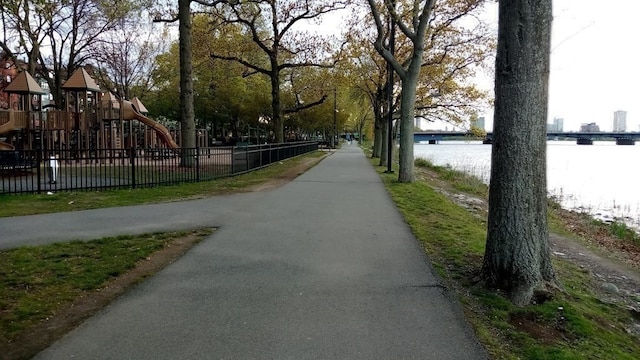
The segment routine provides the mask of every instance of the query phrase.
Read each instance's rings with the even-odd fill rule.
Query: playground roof
[[[100,88],[84,69],[85,68],[79,68],[74,71],[70,78],[65,82],[62,88],[66,90],[85,90],[89,91],[100,92]]]
[[[109,92],[105,92],[102,97],[102,100],[103,102],[108,104],[110,102],[113,109],[119,109],[120,107],[120,103],[113,93]]]
[[[38,84],[34,79],[27,71],[23,71],[18,74],[14,80],[3,90],[8,93],[23,94],[47,94]]]
[[[148,112],[147,108],[144,105],[140,100],[138,97],[134,97],[131,101],[135,107],[139,112],[143,114],[147,114]]]

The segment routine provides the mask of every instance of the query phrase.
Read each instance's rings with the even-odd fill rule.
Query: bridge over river
[[[594,140],[615,140],[617,145],[635,145],[635,141],[640,138],[640,132],[547,132],[547,139],[558,139],[575,138],[578,145],[592,145]],[[427,142],[430,144],[436,144],[441,141],[446,140],[475,140],[482,139],[483,143],[488,144],[492,144],[493,140],[493,132],[488,132],[484,138],[480,138],[469,132],[449,132],[428,131],[424,132],[414,132],[414,142]]]

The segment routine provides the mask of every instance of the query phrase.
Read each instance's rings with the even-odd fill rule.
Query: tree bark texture
[[[277,59],[277,55],[274,55],[272,61],[271,60],[272,74],[270,75],[271,85],[273,126],[277,143],[284,143],[284,123],[282,115],[280,93],[280,73],[278,69]]]
[[[551,22],[551,0],[499,0],[499,27],[495,82],[495,104],[491,175],[489,195],[489,210],[486,249],[482,273],[488,287],[505,290],[513,304],[521,306],[529,304],[536,289],[556,281],[550,259],[548,239],[546,175],[546,130]]]
[[[386,127],[385,123],[383,107],[384,101],[384,91],[377,91],[373,96],[372,104],[374,116],[374,139],[373,152],[372,157],[377,158],[381,158],[383,150],[383,139],[386,139],[383,129]]]
[[[389,129],[387,124],[388,120],[385,118],[389,115],[382,119],[382,126],[380,130],[380,136],[381,134],[380,143],[379,166],[387,166],[388,148],[389,144],[388,143],[388,133]]]
[[[384,136],[383,131],[382,116],[378,116],[378,113],[375,114],[374,131],[374,140],[372,157],[377,158],[381,158],[382,146],[382,137]]]
[[[398,181],[402,183],[410,183],[415,181],[414,170],[414,132],[413,132],[415,113],[415,106],[417,89],[417,85],[424,48],[420,42],[414,49],[413,58],[406,72],[406,76],[402,80],[400,132],[399,141],[399,168]]]
[[[195,139],[195,124],[194,101],[194,96],[192,74],[192,22],[190,8],[191,0],[179,0],[178,4],[179,8],[178,12],[179,24],[180,72],[180,95],[181,145],[182,148],[193,148],[196,146]],[[181,158],[181,166],[190,167],[195,166],[195,159],[192,153],[187,151],[182,151]]]

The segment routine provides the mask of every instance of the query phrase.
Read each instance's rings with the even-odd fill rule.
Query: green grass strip
[[[541,304],[519,308],[514,306],[498,293],[487,290],[479,282],[479,271],[481,267],[486,237],[486,222],[459,206],[424,182],[405,184],[397,182],[397,174],[384,174],[384,168],[376,167],[386,187],[415,235],[423,245],[434,266],[450,289],[457,293],[466,315],[492,359],[640,359],[640,340],[628,331],[633,326],[631,313],[623,307],[604,303],[593,295],[593,282],[590,276],[573,264],[562,260],[554,261],[557,274],[567,292],[554,294],[554,298]],[[435,171],[443,176],[439,179],[446,180],[460,177],[451,175],[451,168]],[[379,160],[373,159],[372,164],[376,165]]]
[[[121,275],[134,267],[136,263],[166,246],[175,238],[189,235],[204,238],[213,232],[209,229],[202,230],[139,235],[108,238],[85,242],[77,241],[40,246],[28,247],[0,251],[0,343],[6,343],[28,328],[54,315],[56,311],[87,292],[96,290],[105,285],[108,281]]]

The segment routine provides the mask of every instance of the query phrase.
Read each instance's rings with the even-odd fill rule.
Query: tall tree
[[[30,1],[20,1],[0,0],[0,14],[2,19],[3,37],[0,41],[0,48],[2,48],[5,55],[12,59],[14,64],[17,64],[18,57],[24,56],[26,59],[27,71],[32,75],[36,75],[36,70],[40,55],[40,51],[46,39],[46,34],[47,24],[45,11],[39,11],[44,9],[46,5],[38,6],[34,3]]]
[[[38,76],[46,81],[56,103],[61,107],[63,98],[61,85],[76,68],[89,62],[96,53],[92,49],[107,40],[108,34],[133,13],[137,18],[145,0],[120,0],[116,6],[100,0],[70,0],[66,1],[20,0],[0,0],[0,14],[2,18],[4,36],[0,41],[0,48],[4,49],[14,60],[18,57],[25,57],[28,71],[32,74]]]
[[[180,74],[180,108],[181,130],[181,139],[183,148],[192,148],[196,147],[194,100],[192,72],[192,18],[190,6],[192,0],[178,0],[179,43],[180,53],[179,52],[180,64],[179,70]],[[183,150],[181,158],[181,165],[187,167],[193,167],[195,164],[195,157]]]
[[[301,2],[297,0],[251,0],[230,2],[228,7],[222,8],[217,14],[222,24],[241,25],[246,29],[248,35],[263,52],[264,56],[259,59],[249,58],[237,49],[230,49],[226,52],[210,54],[215,58],[238,62],[247,67],[250,73],[258,73],[268,76],[271,82],[272,112],[271,117],[277,142],[284,142],[284,122],[281,98],[281,91],[283,71],[304,67],[332,67],[334,62],[327,60],[327,54],[331,54],[331,43],[322,38],[307,31],[303,31],[301,27],[306,23],[319,19],[322,15],[345,7],[345,1],[335,0],[310,0]],[[309,107],[304,105],[297,110],[301,110]],[[317,103],[319,99],[312,103]]]
[[[350,55],[350,61],[351,69],[348,70],[353,79],[352,86],[353,91],[367,97],[370,110],[374,119],[374,140],[372,157],[380,159],[379,166],[386,166],[386,145],[383,147],[383,142],[387,140],[383,130],[386,126],[386,113],[389,107],[387,106],[388,92],[388,82],[389,78],[387,75],[386,64],[381,57],[371,52],[375,50],[370,47],[362,48],[362,41],[352,41],[348,50]],[[357,35],[353,31],[352,36]],[[359,37],[353,37],[354,40]]]
[[[194,14],[192,31],[193,43],[199,44],[192,49],[193,57],[192,77],[193,81],[195,122],[198,129],[207,128],[219,139],[231,133],[234,138],[248,126],[256,129],[259,120],[270,115],[270,94],[268,78],[259,76],[244,76],[246,68],[242,64],[210,58],[210,53],[219,49],[234,47],[247,47],[247,53],[252,48],[259,54],[252,41],[236,28],[228,27],[222,30],[214,27],[209,16]],[[179,66],[179,48],[177,42],[171,46],[170,51],[161,55],[156,58],[156,68],[152,73],[152,82],[156,85],[152,95],[147,99],[147,107],[152,114],[165,116],[173,121],[180,122],[179,109],[179,74],[175,71]],[[261,130],[265,128],[264,124],[260,123]]]
[[[499,25],[495,75],[495,105],[491,178],[490,183],[487,240],[482,273],[488,287],[505,290],[513,304],[523,306],[530,303],[536,289],[555,285],[555,277],[550,258],[548,239],[546,176],[546,128],[552,9],[552,0],[499,0]]]
[[[182,147],[187,148],[194,148],[196,144],[195,124],[194,95],[192,74],[193,70],[192,57],[192,19],[191,4],[196,3],[204,6],[213,7],[219,4],[227,2],[224,0],[215,0],[211,1],[197,0],[178,0],[178,5],[177,14],[169,10],[169,13],[174,15],[168,18],[164,18],[157,12],[154,22],[178,22],[179,34],[180,64],[179,68],[180,78],[180,109],[181,137]],[[190,167],[195,166],[195,157],[184,150],[181,154],[181,166]]]
[[[154,87],[152,74],[157,66],[156,57],[166,51],[168,35],[166,31],[153,31],[145,24],[127,23],[123,21],[117,30],[111,31],[107,39],[97,44],[93,50],[94,66],[98,70],[94,75],[103,90],[107,90],[124,99],[130,99],[135,96],[142,97]]]
[[[221,49],[242,47],[247,53],[253,52],[257,55],[262,53],[243,31],[240,26],[228,26],[221,29],[217,27],[209,15],[194,16],[194,25],[193,30],[194,42],[200,44],[193,50],[196,121],[201,124],[210,124],[217,136],[228,135],[230,131],[233,137],[237,138],[240,132],[244,132],[250,127],[255,129],[259,126],[264,134],[265,124],[258,121],[269,116],[270,112],[270,96],[269,83],[267,77],[253,76],[247,76],[246,67],[238,63],[212,58],[210,54]]]
[[[388,64],[370,44],[375,41],[377,34],[371,16],[364,16],[354,13],[349,21],[351,25],[347,32],[348,45],[346,50],[348,61],[339,65],[342,71],[349,73],[352,79],[352,87],[367,96],[374,118],[374,138],[372,157],[380,159],[379,166],[386,166],[386,138],[387,116],[388,108],[387,104],[389,87]],[[398,101],[394,101],[394,108],[398,105]]]
[[[117,7],[98,0],[71,0],[63,2],[47,1],[46,5],[39,8],[47,22],[47,45],[50,51],[48,55],[40,53],[40,62],[43,66],[39,75],[47,81],[56,104],[61,105],[63,100],[62,91],[62,85],[75,69],[92,59],[92,48],[103,40],[103,35],[116,28],[118,24],[123,18],[140,9],[140,3],[133,0],[120,2]]]
[[[382,7],[374,0],[368,0],[369,5],[378,31],[378,35],[374,44],[375,48],[392,67],[402,81],[401,94],[400,123],[401,132],[400,137],[399,168],[398,181],[403,182],[414,182],[413,145],[413,125],[415,114],[416,90],[425,47],[425,37],[435,0],[414,1],[410,2],[398,1],[385,1]],[[387,12],[393,19],[402,33],[412,44],[411,54],[403,61],[399,61],[384,42],[385,36],[385,27],[382,14]]]
[[[390,62],[401,81],[401,91],[399,95],[394,94],[394,109],[400,101],[400,181],[413,181],[413,120],[416,114],[428,119],[439,119],[455,123],[465,121],[476,109],[485,107],[488,103],[486,94],[476,88],[471,81],[477,70],[483,67],[487,58],[493,51],[494,38],[488,26],[477,15],[486,0],[452,0],[408,2],[400,0],[379,2],[369,0],[372,20],[359,22],[366,23],[373,21],[377,30],[376,37],[369,40],[360,40],[373,42],[376,49],[386,62]],[[394,52],[390,51],[388,36],[389,31],[385,19],[393,18],[400,30],[397,34]],[[353,31],[357,34],[362,33],[367,38],[367,31]],[[377,65],[379,71],[386,71],[385,67]],[[381,141],[376,138],[376,149]],[[367,63],[378,63],[375,59]],[[376,131],[376,137],[382,132]],[[376,124],[376,129],[383,127]]]

